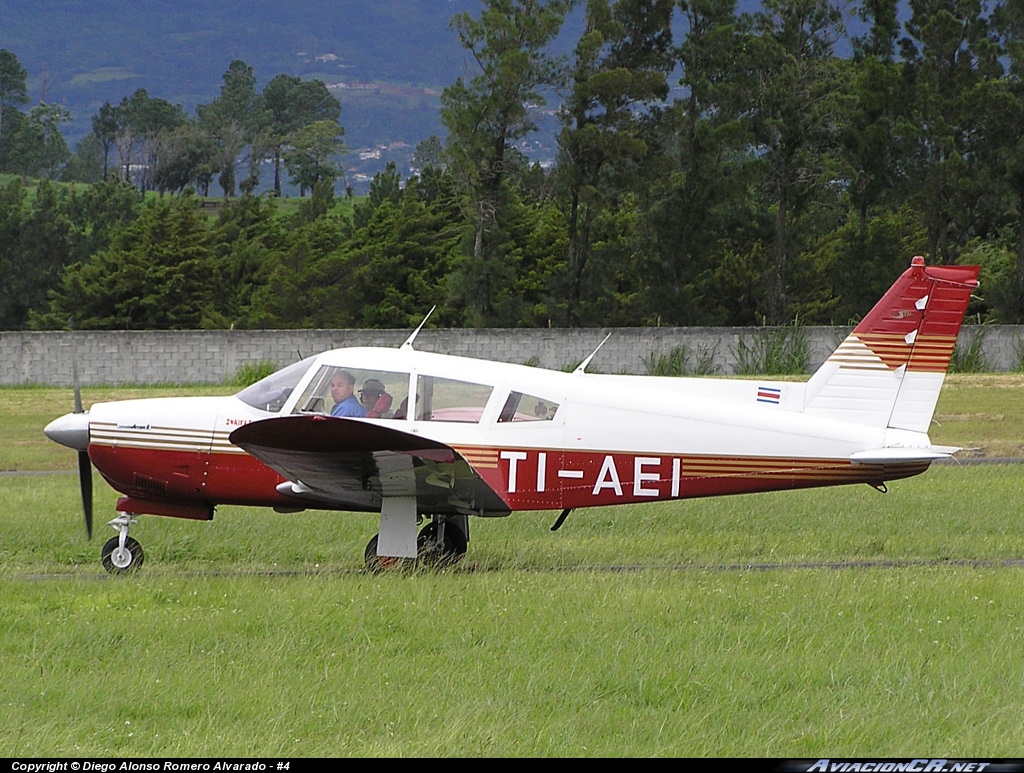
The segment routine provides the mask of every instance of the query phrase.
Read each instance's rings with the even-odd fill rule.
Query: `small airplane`
[[[379,513],[379,530],[363,553],[367,568],[375,571],[412,564],[446,565],[466,554],[470,517],[504,517],[515,511],[561,510],[552,531],[576,508],[860,483],[885,491],[885,482],[916,475],[960,449],[931,445],[927,431],[979,269],[975,266],[928,266],[917,256],[905,272],[807,382],[607,375],[585,372],[597,350],[572,373],[423,352],[412,347],[423,322],[400,348],[341,348],[294,363],[232,396],[148,399],[95,404],[83,412],[76,383],[74,412],[52,421],[44,431],[50,439],[77,450],[87,533],[92,531],[91,466],[121,495],[111,525],[118,533],[102,547],[102,565],[112,573],[137,570],[145,554],[128,532],[142,513],[210,521],[218,505],[269,506],[284,514],[314,509]]]

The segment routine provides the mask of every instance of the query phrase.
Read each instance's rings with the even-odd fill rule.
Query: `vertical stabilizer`
[[[979,266],[925,266],[923,258],[915,257],[911,265],[807,383],[804,413],[876,426],[927,432],[972,291],[977,285]]]

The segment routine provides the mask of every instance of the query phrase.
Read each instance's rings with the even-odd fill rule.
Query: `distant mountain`
[[[22,0],[0,3],[0,47],[12,50],[29,72],[32,99],[60,102],[74,112],[76,124],[88,131],[88,120],[107,99],[114,103],[139,88],[189,109],[218,95],[222,75],[233,59],[241,59],[254,68],[260,88],[276,74],[285,73],[337,83],[364,84],[379,82],[439,90],[456,78],[465,55],[447,24],[454,12],[475,10],[480,4],[474,0],[241,0],[213,2],[202,0],[186,4],[129,0]]]
[[[188,4],[155,0],[0,0],[0,47],[13,51],[29,73],[30,101],[58,102],[71,111],[74,121],[64,131],[71,145],[92,130],[90,121],[105,101],[116,104],[139,88],[184,107],[193,116],[196,105],[212,101],[219,92],[222,76],[232,60],[241,59],[255,70],[258,89],[281,73],[325,80],[342,104],[342,121],[351,152],[345,166],[366,178],[392,158],[403,163],[417,143],[431,134],[444,134],[439,119],[440,91],[472,67],[449,22],[455,12],[479,13],[480,0],[194,0]],[[581,30],[580,9],[567,24],[554,48],[560,53],[570,53]],[[549,114],[532,156],[551,157],[554,122]],[[758,6],[757,0],[740,0],[740,10],[751,11]]]
[[[370,147],[401,142],[412,146],[432,133],[441,133],[438,115],[440,91],[456,79],[465,66],[465,53],[448,24],[454,12],[477,12],[478,0],[229,0],[183,3],[128,0],[18,0],[0,3],[0,47],[13,51],[28,71],[31,101],[59,102],[71,111],[74,119],[65,132],[72,145],[91,130],[90,119],[105,101],[115,104],[139,88],[184,107],[192,115],[196,105],[208,102],[218,95],[223,74],[232,60],[241,59],[254,68],[260,90],[273,76],[283,73],[325,80],[343,103],[342,121],[350,149],[373,153]]]

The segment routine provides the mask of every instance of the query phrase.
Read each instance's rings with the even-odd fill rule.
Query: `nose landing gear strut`
[[[139,522],[127,513],[119,513],[117,517],[109,522],[109,525],[119,532],[118,536],[112,538],[104,544],[101,554],[101,561],[103,566],[109,573],[116,574],[126,573],[136,571],[144,562],[144,553],[138,541],[128,535],[130,526]]]

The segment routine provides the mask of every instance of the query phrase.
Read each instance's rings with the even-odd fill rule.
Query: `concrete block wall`
[[[76,361],[81,385],[113,384],[218,383],[231,379],[242,366],[267,360],[282,366],[327,349],[355,346],[399,346],[409,336],[409,330],[264,330],[258,331],[140,331],[0,332],[0,385],[40,384],[66,386],[72,383],[72,360]],[[415,343],[418,350],[563,369],[580,363],[610,334],[590,366],[594,372],[645,374],[650,357],[684,347],[693,355],[704,353],[712,356],[718,373],[728,376],[736,371],[742,340],[748,346],[768,330],[752,328],[589,328],[581,329],[461,329],[422,330]],[[964,326],[957,346],[963,349],[980,334],[988,370],[1018,370],[1024,349],[1024,326]],[[810,350],[810,370],[816,369],[847,334],[850,328],[800,327]]]

